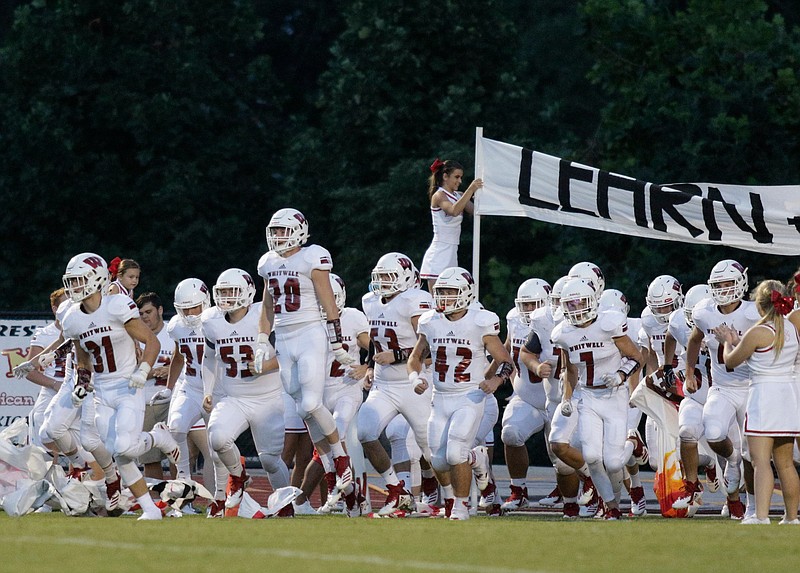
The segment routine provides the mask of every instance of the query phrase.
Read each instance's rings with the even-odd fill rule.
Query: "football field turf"
[[[440,519],[350,519],[340,516],[304,516],[291,519],[252,520],[237,518],[208,520],[203,516],[188,516],[156,522],[137,522],[134,517],[106,518],[71,518],[59,513],[29,515],[15,520],[0,512],[0,572],[78,571],[140,572],[220,572],[255,571],[289,573],[337,572],[341,571],[495,573],[551,572],[710,571],[787,571],[797,566],[800,526],[779,526],[774,518],[770,526],[743,526],[738,522],[717,517],[699,517],[689,520],[664,519],[658,516],[610,522],[589,519],[569,521],[554,515],[517,515],[500,518],[477,517],[465,522],[451,522]]]

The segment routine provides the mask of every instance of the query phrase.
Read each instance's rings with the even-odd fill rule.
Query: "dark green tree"
[[[4,152],[0,157],[0,189],[5,200],[0,223],[23,248],[3,249],[0,260],[3,308],[44,308],[47,293],[57,285],[67,260],[80,251],[95,251],[109,259],[116,255],[135,258],[144,266],[141,289],[155,289],[168,300],[177,281],[193,274],[212,282],[223,268],[239,266],[252,271],[263,247],[263,227],[276,187],[278,144],[283,138],[283,90],[274,78],[270,58],[255,50],[264,34],[251,2],[178,1],[166,3],[145,0],[68,2],[38,0],[17,9],[14,26],[2,50],[3,74],[0,83],[0,138]]]

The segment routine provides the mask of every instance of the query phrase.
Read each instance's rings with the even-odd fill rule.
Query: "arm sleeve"
[[[217,372],[217,361],[214,343],[206,339],[204,346],[202,366],[202,375],[204,396],[212,395],[216,384]]]
[[[540,339],[538,335],[535,331],[531,330],[526,340],[524,347],[530,352],[537,355],[542,353],[542,347]]]

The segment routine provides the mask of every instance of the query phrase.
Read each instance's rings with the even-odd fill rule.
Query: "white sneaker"
[[[727,500],[726,502],[721,509],[720,516],[723,517],[729,517],[730,515],[729,506],[728,508]]]
[[[779,521],[779,525],[800,525],[800,519],[787,520],[785,516]]]
[[[453,507],[451,511],[450,520],[460,520],[464,521],[469,519],[469,508],[465,501],[460,503],[456,502]]]
[[[294,511],[296,515],[318,515],[317,511],[313,509],[313,508],[308,500],[301,504],[297,504],[293,502]]]
[[[325,502],[317,511],[318,514],[329,514],[343,511],[343,505],[341,493],[338,489],[334,489],[334,491],[329,493]]]
[[[160,511],[157,511],[157,513],[151,513],[143,512],[141,516],[136,521],[158,520],[162,520],[162,515]]]
[[[475,476],[476,483],[479,490],[484,490],[488,486],[490,479],[490,462],[488,456],[488,449],[484,446],[478,446],[472,450],[475,455],[475,461],[472,465],[472,469]]]
[[[150,433],[153,438],[154,446],[162,451],[172,464],[177,465],[180,457],[180,451],[177,443],[171,434],[166,424],[162,422],[158,422],[153,428]]]
[[[759,519],[755,515],[742,519],[741,524],[744,525],[769,525],[770,523],[769,518]]]

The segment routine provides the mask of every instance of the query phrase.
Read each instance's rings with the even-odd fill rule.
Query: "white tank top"
[[[797,331],[789,321],[784,320],[784,345],[779,355],[775,355],[774,342],[765,348],[757,348],[746,361],[751,371],[751,383],[756,384],[762,382],[791,382],[794,377],[794,367],[799,348]],[[770,322],[762,325],[768,328],[775,334],[775,328]]]
[[[464,215],[453,216],[447,215],[444,210],[438,207],[431,206],[431,211],[434,236],[433,241],[437,241],[442,243],[459,245],[460,241],[461,223]],[[457,192],[454,194],[447,191],[440,186],[437,191],[442,191],[450,202],[454,204],[458,201],[462,194]]]

